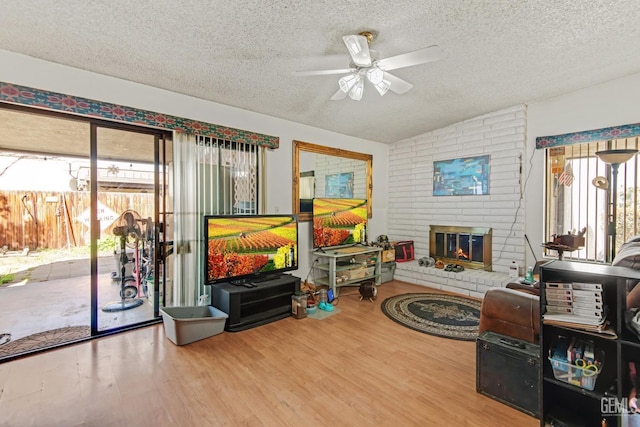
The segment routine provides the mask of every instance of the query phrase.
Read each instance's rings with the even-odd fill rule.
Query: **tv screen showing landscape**
[[[315,248],[344,245],[360,242],[363,233],[366,228],[367,220],[367,201],[362,199],[318,198],[313,199],[313,239]]]
[[[205,216],[204,221],[205,243],[205,281],[209,284],[224,280],[230,281],[257,275],[272,274],[297,269],[298,263],[298,222],[296,216],[288,215],[246,215],[244,216]]]

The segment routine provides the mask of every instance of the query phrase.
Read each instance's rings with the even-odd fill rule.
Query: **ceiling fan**
[[[356,35],[347,35],[342,38],[351,56],[351,61],[348,68],[310,71],[297,71],[292,74],[299,76],[306,76],[340,74],[347,74],[339,79],[339,89],[330,99],[337,100],[344,99],[347,95],[354,100],[361,100],[364,90],[365,79],[369,81],[382,97],[389,90],[398,94],[404,94],[412,88],[412,84],[389,73],[388,71],[435,61],[441,58],[442,52],[439,46],[435,45],[414,51],[382,59],[379,58],[377,52],[369,47],[374,34],[366,30]]]

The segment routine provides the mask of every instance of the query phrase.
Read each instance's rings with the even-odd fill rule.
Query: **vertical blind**
[[[203,268],[203,248],[204,244],[203,215],[249,215],[258,213],[259,191],[259,181],[258,176],[260,160],[264,155],[264,148],[251,144],[218,139],[197,135],[174,132],[174,206],[175,216],[174,245],[176,257],[174,275],[174,296],[173,300],[175,305],[196,305],[203,295],[209,295],[209,289],[204,287]]]

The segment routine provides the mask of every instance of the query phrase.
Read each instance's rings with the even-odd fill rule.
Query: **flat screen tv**
[[[319,248],[359,243],[364,233],[366,237],[367,213],[367,200],[363,199],[319,198],[313,199],[313,236],[314,248]]]
[[[258,281],[260,276],[270,276],[298,268],[298,221],[296,215],[248,215],[238,216],[216,215],[205,215],[204,222],[205,260],[204,264],[205,284],[211,284],[222,281],[229,281],[237,284]]]

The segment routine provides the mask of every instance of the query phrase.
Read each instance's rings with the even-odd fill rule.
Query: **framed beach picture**
[[[325,176],[325,197],[330,198],[353,198],[354,178],[353,171],[348,173],[340,173],[328,175]]]
[[[433,196],[439,196],[466,195],[485,195],[489,194],[489,169],[490,155],[484,155],[482,156],[470,157],[457,159],[434,161],[433,184]]]

